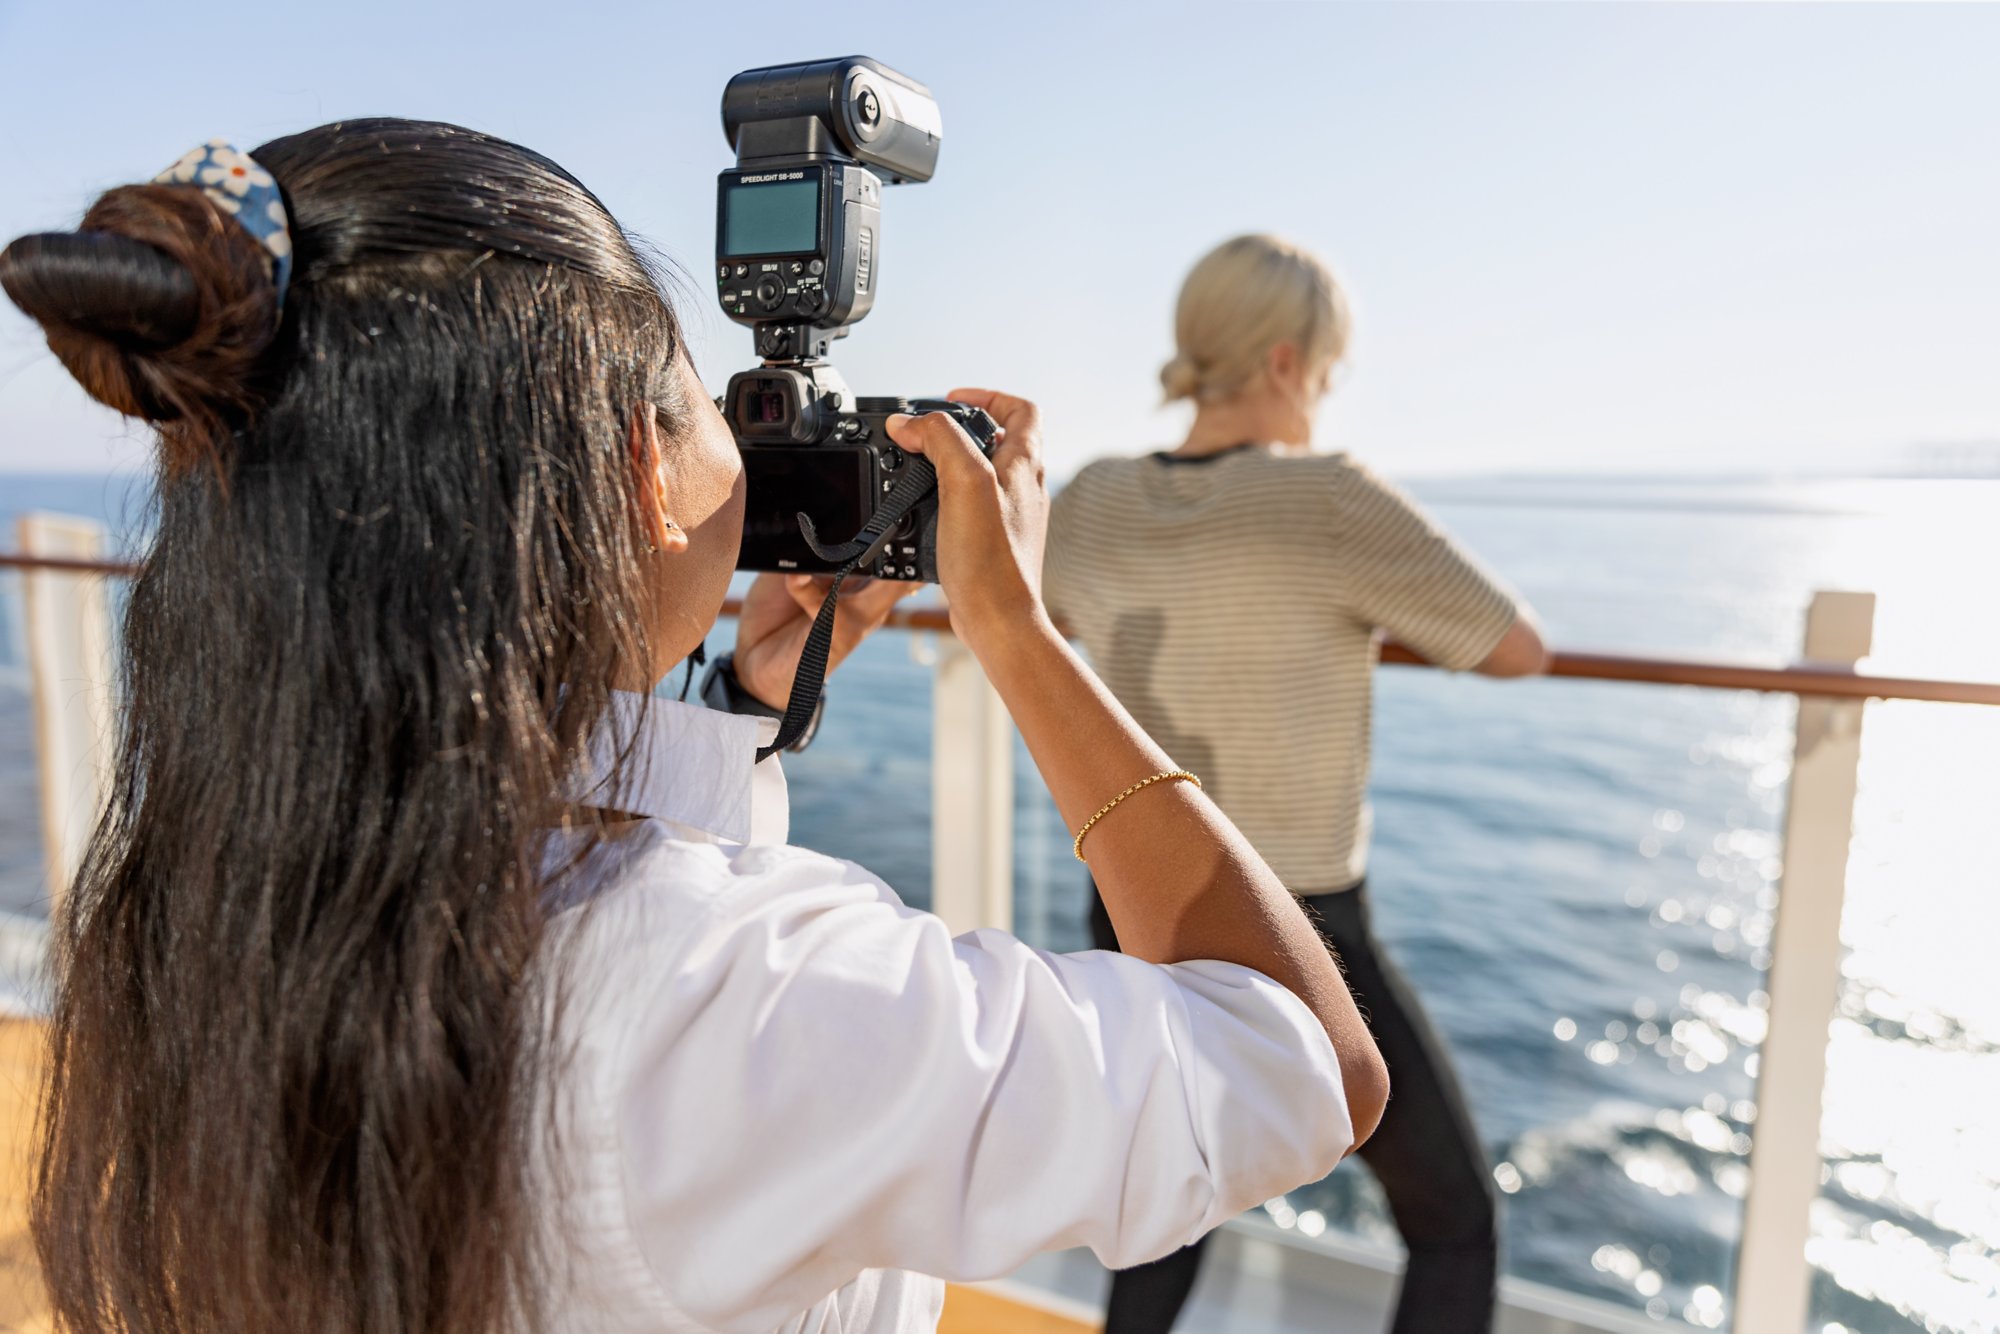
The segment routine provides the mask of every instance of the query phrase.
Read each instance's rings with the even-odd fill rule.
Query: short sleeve
[[[1052,497],[1045,545],[1042,590],[1044,605],[1057,622],[1072,622],[1080,612],[1078,595],[1087,572],[1081,559],[1079,539],[1084,522],[1083,511],[1086,503],[1081,472]]]
[[[1512,592],[1451,538],[1399,489],[1360,466],[1348,465],[1336,489],[1333,531],[1339,596],[1346,614],[1385,631],[1432,663],[1453,670],[1469,670],[1485,660],[1515,622],[1521,607]]]
[[[779,864],[720,908],[724,915],[634,1024],[617,1109],[627,1217],[639,1250],[678,1308],[724,1329],[769,1329],[870,1269],[906,1269],[957,1281],[1001,1276],[1041,1250],[1089,1245],[1107,1265],[1126,1266],[1166,1254],[1244,1209],[1330,1171],[1353,1142],[1337,1064],[1325,1031],[1295,996],[1254,970],[1213,961],[1160,967],[1108,953],[1050,955],[997,931],[952,938],[937,918],[911,910],[859,868],[788,849]]]

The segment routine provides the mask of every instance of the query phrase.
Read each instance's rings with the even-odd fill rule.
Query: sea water
[[[1507,1271],[1704,1327],[1726,1327],[1751,1138],[1794,704],[1786,696],[1563,680],[1500,682],[1392,667],[1378,677],[1371,885],[1379,928],[1449,1043],[1493,1165]],[[1868,705],[1821,1144],[1826,1181],[1812,1221],[1814,1331],[1994,1330],[2000,1314],[2000,990],[1987,963],[2000,936],[2000,710],[1889,701]],[[1986,583],[2000,563],[2000,482],[1524,479],[1432,482],[1413,488],[1441,520],[1534,603],[1552,642],[1568,647],[1783,663],[1796,657],[1807,600],[1816,588],[1877,592],[1876,670],[1900,674],[2000,679],[2000,610]],[[788,760],[796,841],[861,860],[915,903],[929,902],[929,676],[921,637],[888,634],[869,642],[834,680],[826,725],[810,752]],[[17,581],[0,578],[0,911],[35,916],[43,900]],[[1017,760],[1016,929],[1050,949],[1084,948],[1084,879],[1025,752]],[[1309,1236],[1344,1231],[1393,1243],[1395,1231],[1366,1171],[1352,1165],[1265,1208],[1271,1221]],[[0,477],[0,523],[24,508],[56,509],[143,527],[143,495],[120,480]]]

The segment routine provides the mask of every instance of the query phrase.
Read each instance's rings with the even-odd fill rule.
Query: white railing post
[[[1827,1049],[1840,978],[1840,925],[1851,836],[1865,701],[1800,697],[1784,834],[1782,889],[1770,948],[1768,1032],[1760,1050],[1750,1189],[1744,1212],[1732,1328],[1745,1334],[1798,1334],[1806,1326],[1811,1276],[1807,1253],[1810,1211],[1821,1190],[1820,1132]],[[1804,658],[1810,662],[1852,665],[1871,649],[1875,603],[1873,593],[1819,592],[1812,599],[1806,621]]]
[[[971,652],[953,636],[940,634],[933,683],[933,760],[932,882],[933,910],[956,933],[982,927],[1012,928],[1013,757],[1011,720]]]
[[[31,674],[47,886],[52,908],[72,882],[105,796],[105,767],[112,753],[113,705],[110,615],[104,575],[29,569],[22,574],[26,644]],[[78,560],[101,559],[105,543],[105,528],[96,522],[64,516],[31,513],[18,519],[18,542],[24,554]]]

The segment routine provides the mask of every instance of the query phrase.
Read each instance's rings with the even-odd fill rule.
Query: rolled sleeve
[[[954,1134],[949,1109],[939,1107],[937,1152],[968,1169],[963,1194],[933,1197],[928,1207],[957,1221],[957,1239],[915,1266],[947,1278],[973,1279],[1005,1273],[1041,1250],[1084,1244],[1113,1268],[1143,1262],[1181,1247],[1242,1210],[1330,1171],[1353,1142],[1338,1069],[1325,1030],[1298,999],[1271,979],[1241,966],[1207,961],[1160,967],[1108,953],[1048,955],[1000,932],[978,932],[951,942],[958,982],[953,1003],[973,1041],[954,1057],[968,1076],[958,1097],[976,1101],[987,1126],[974,1138]]]
[[[1005,1274],[1038,1251],[1085,1244],[1109,1265],[1124,1266],[1166,1254],[1246,1207],[1329,1172],[1353,1142],[1337,1064],[1326,1032],[1297,997],[1252,969],[1210,961],[1161,967],[1107,953],[1051,955],[993,930],[952,938],[937,918],[909,909],[860,868],[789,850],[749,885],[732,893],[702,949],[683,961],[633,1029],[618,1106],[626,1210],[640,1252],[682,1309],[727,1329],[770,1328],[871,1268],[900,1268],[962,1281]]]

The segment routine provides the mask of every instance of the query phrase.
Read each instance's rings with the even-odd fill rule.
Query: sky
[[[0,3],[0,237],[73,226],[96,190],[149,177],[194,144],[219,135],[243,146],[341,117],[384,114],[448,120],[516,139],[561,161],[691,276],[683,300],[698,368],[713,389],[752,359],[748,332],[723,320],[710,295],[715,173],[732,162],[717,113],[723,83],[741,68],[859,51],[927,83],[941,103],[945,140],[934,181],[886,191],[877,305],[834,357],[858,393],[927,395],[964,383],[996,385],[1040,400],[1058,477],[1094,456],[1172,446],[1188,419],[1157,401],[1179,279],[1205,248],[1244,230],[1281,232],[1328,256],[1354,296],[1358,333],[1315,437],[1400,476],[1514,473],[1837,473],[1901,468],[1924,446],[2000,446],[2000,6],[1176,4],[1172,5],[528,4],[38,4]],[[93,472],[144,464],[145,436],[84,398],[12,305],[0,301],[0,469]]]

